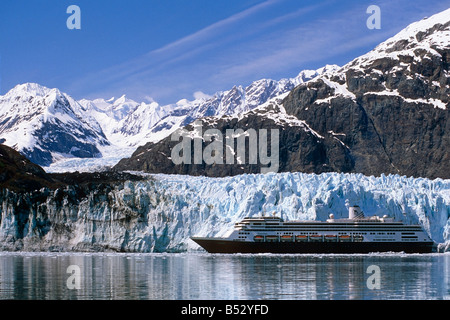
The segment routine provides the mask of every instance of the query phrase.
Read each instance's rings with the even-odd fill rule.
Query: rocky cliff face
[[[321,134],[330,133],[346,145],[354,165],[350,171],[363,173],[368,175],[386,173],[435,178],[450,178],[448,167],[450,160],[450,122],[449,118],[450,88],[449,64],[450,60],[450,31],[449,10],[443,13],[413,24],[369,53],[354,60],[335,73],[323,76],[293,90],[283,103],[288,113],[306,121],[315,130]]]
[[[175,163],[174,158],[179,152],[174,150],[183,143],[184,139],[169,137],[158,143],[149,143],[137,149],[130,158],[122,159],[113,169],[117,171],[134,170],[155,173],[168,173],[222,177],[249,173],[284,172],[301,171],[311,173],[317,173],[339,171],[350,171],[353,165],[346,146],[329,134],[322,135],[311,129],[307,123],[287,114],[281,104],[281,97],[274,99],[251,111],[241,115],[222,117],[209,117],[203,118],[177,132],[182,136],[189,136],[189,147],[179,153],[188,152],[188,163],[184,162],[180,164]],[[207,141],[208,132],[212,131],[218,133],[219,139]],[[211,155],[218,155],[218,162],[211,163],[204,159]],[[201,160],[196,163],[196,143],[199,147]],[[241,147],[239,139],[245,138],[245,146]],[[207,151],[218,141],[220,146],[215,145],[214,151]],[[252,147],[256,156],[252,162],[251,155]],[[227,139],[227,134],[231,131],[231,141]],[[195,143],[195,137],[199,137]],[[250,132],[255,133],[252,137]],[[263,147],[266,142],[267,148]]]
[[[15,150],[7,146],[0,144],[0,189],[8,188],[8,189],[16,191],[26,191],[37,190],[43,187],[57,186],[57,184],[41,167],[33,163]]]
[[[202,119],[202,127],[218,129],[224,136],[227,129],[279,130],[279,171],[296,171],[318,173],[330,171],[341,172],[358,172],[366,175],[395,174],[433,178],[450,178],[448,167],[450,160],[450,123],[449,119],[450,87],[449,63],[450,59],[450,9],[430,18],[414,23],[367,54],[356,59],[338,70],[332,70],[296,87],[287,95],[280,95],[260,107],[234,117],[211,117]],[[157,143],[150,143],[138,149],[131,157],[118,163],[115,170],[139,170],[156,173],[178,173],[194,175],[222,176],[245,173],[261,173],[261,164],[251,165],[223,165],[218,163],[176,164],[172,158],[172,152],[179,142],[169,137]],[[222,160],[226,158],[226,147],[224,142]],[[203,140],[203,150],[209,145]],[[193,131],[193,127],[187,127],[187,131]],[[249,154],[249,144],[245,151]],[[191,149],[191,158],[195,155]]]

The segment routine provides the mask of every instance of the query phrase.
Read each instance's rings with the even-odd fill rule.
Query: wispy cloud
[[[411,8],[405,0],[394,2],[387,0],[378,2],[383,11],[383,27],[379,30],[369,30],[366,26],[366,21],[369,16],[366,12],[367,5],[362,3],[338,12],[317,12],[336,1],[322,2],[315,7],[303,8],[287,15],[278,17],[266,23],[272,25],[284,22],[292,18],[297,18],[303,14],[314,11],[315,18],[300,24],[295,24],[286,28],[281,32],[276,31],[273,35],[266,35],[263,40],[251,42],[241,49],[241,60],[228,63],[224,62],[221,66],[221,70],[212,77],[223,81],[261,74],[261,70],[268,74],[297,67],[296,72],[300,72],[304,68],[314,65],[318,62],[334,63],[335,58],[353,52],[355,56],[350,56],[344,63],[350,62],[354,58],[365,53],[395,34],[412,22],[430,13],[436,13],[446,7],[432,9],[428,8]],[[400,10],[405,14],[399,14]]]
[[[329,0],[306,6],[300,7],[297,0],[267,0],[206,27],[194,33],[134,59],[101,71],[93,73],[73,84],[71,91],[85,91],[89,87],[94,97],[116,95],[121,91],[138,98],[150,95],[158,101],[166,99],[175,102],[178,98],[191,96],[196,92],[205,92],[214,93],[214,89],[219,90],[228,89],[230,84],[237,84],[284,72],[289,77],[288,70],[299,72],[303,69],[320,62],[334,63],[333,58],[351,52],[362,54],[361,50],[370,48],[397,32],[411,15],[398,16],[397,12],[401,6],[407,5],[407,0],[400,0],[394,4],[389,0],[379,1],[383,9],[383,30],[369,32],[366,27],[366,7],[363,3],[335,12],[329,7],[338,6],[341,2],[334,0]],[[286,4],[290,4],[295,10],[282,10]],[[414,12],[421,11],[416,8]]]
[[[272,6],[282,0],[267,0],[232,16],[212,24],[192,34],[168,44],[160,48],[151,51],[139,57],[123,63],[91,74],[84,78],[71,84],[74,90],[96,83],[96,86],[105,86],[112,85],[116,82],[126,83],[131,80],[139,81],[144,76],[161,72],[170,65],[174,64],[198,55],[215,47],[219,46],[228,38],[227,33],[228,29],[235,24],[255,14]]]

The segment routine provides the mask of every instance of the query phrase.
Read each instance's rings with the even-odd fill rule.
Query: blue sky
[[[343,65],[370,50],[411,23],[450,7],[450,0],[385,0],[381,1],[349,0],[331,0],[317,1],[295,0],[72,0],[1,0],[0,5],[0,95],[5,93],[18,83],[35,82],[52,88],[56,87],[77,99],[118,97],[124,94],[138,101],[154,100],[162,104],[173,103],[183,98],[191,99],[201,93],[212,95],[217,91],[230,89],[234,85],[245,85],[262,78],[278,79],[296,76],[302,69],[315,69],[327,64]],[[65,24],[70,15],[66,13],[67,7],[73,4],[81,8],[81,30],[69,30]],[[369,5],[378,5],[381,10],[381,29],[370,30],[365,26],[369,15],[365,12]]]

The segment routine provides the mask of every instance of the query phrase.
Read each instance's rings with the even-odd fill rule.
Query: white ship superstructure
[[[368,218],[364,217],[359,207],[351,207],[349,211],[349,218],[339,219],[334,219],[333,214],[326,222],[312,221],[290,221],[286,222],[279,217],[269,217],[265,216],[253,218],[246,217],[240,222],[235,224],[235,230],[230,234],[229,239],[239,241],[297,241],[360,242],[410,242],[431,241],[419,225],[406,225],[401,222],[395,222],[393,218],[373,216]]]

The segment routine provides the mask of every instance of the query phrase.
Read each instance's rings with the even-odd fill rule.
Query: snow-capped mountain
[[[218,116],[240,114],[249,111],[272,98],[289,91],[299,84],[308,81],[325,72],[336,70],[338,66],[328,65],[320,69],[303,71],[296,77],[279,81],[264,79],[256,81],[246,87],[236,86],[227,91],[218,92],[208,99],[203,98],[192,100],[183,99],[174,104],[161,106],[157,102],[141,103],[128,99],[125,95],[117,99],[112,98],[108,100],[102,99],[76,101],[68,95],[56,89],[50,89],[40,85],[31,83],[16,86],[5,95],[0,97],[0,138],[3,143],[14,148],[28,157],[34,162],[45,167],[51,171],[98,170],[104,165],[114,165],[122,158],[130,156],[137,146],[150,142],[157,142],[168,136],[174,131],[191,123],[195,120],[207,116]]]
[[[269,79],[263,79],[253,82],[248,87],[235,86],[231,90],[217,92],[210,99],[201,98],[190,101],[183,99],[174,104],[162,106],[155,102],[148,104],[143,103],[123,119],[112,132],[111,141],[125,141],[127,145],[136,147],[147,142],[157,142],[168,136],[177,129],[185,126],[200,118],[212,116],[220,116],[241,114],[256,108],[270,99],[290,91],[299,84],[306,82],[326,72],[331,72],[340,68],[335,65],[328,65],[316,70],[305,70],[299,73],[297,77],[277,81]]]
[[[295,171],[316,173],[329,172],[356,172],[368,175],[393,174],[433,178],[450,178],[448,167],[450,160],[450,59],[450,9],[412,24],[368,53],[350,62],[337,70],[323,73],[311,80],[297,86],[286,94],[270,100],[263,105],[234,117],[214,115],[201,121],[203,129],[216,128],[224,134],[226,129],[276,129],[280,130],[279,143],[279,171]],[[172,173],[214,176],[261,172],[261,165],[243,166],[237,163],[227,165],[218,163],[176,164],[171,159],[172,151],[179,142],[166,138],[156,143],[150,143],[141,147],[128,159],[124,159],[115,166],[117,170],[138,170],[153,173]],[[227,148],[225,144],[221,159],[225,159]],[[246,145],[246,155],[250,148]],[[192,126],[186,130],[193,130]]]
[[[450,160],[450,107],[450,8],[442,12],[412,24],[368,53],[355,59],[333,74],[325,74],[293,90],[283,103],[288,113],[306,121],[312,128],[322,135],[330,134],[336,139],[348,147],[350,158],[355,162],[351,172],[361,172],[368,174],[392,173],[419,176],[449,178],[448,164]]]
[[[182,172],[169,168],[171,144],[167,143],[170,134],[198,119],[208,118],[210,128],[220,122],[224,129],[227,125],[260,128],[263,123],[277,126],[283,133],[281,144],[284,148],[279,170],[314,172],[338,171],[371,174],[391,173],[431,177],[449,177],[445,164],[450,160],[449,122],[450,84],[449,63],[450,49],[450,9],[412,24],[368,53],[341,67],[329,66],[313,71],[303,71],[295,78],[276,81],[264,79],[254,82],[247,87],[236,86],[227,91],[218,92],[211,97],[192,100],[183,99],[173,104],[162,106],[155,102],[139,103],[125,98],[74,102],[68,95],[55,91],[54,96],[63,106],[66,101],[72,111],[62,118],[70,122],[56,120],[64,113],[56,112],[49,122],[42,115],[37,122],[53,124],[53,129],[35,132],[40,125],[23,125],[30,114],[39,114],[33,104],[41,98],[40,108],[53,102],[43,99],[49,89],[41,89],[31,84],[18,86],[0,99],[0,139],[5,139],[5,143],[25,153],[38,164],[51,165],[50,171],[93,169],[97,169],[99,165],[114,165],[121,158],[128,156],[141,145],[139,155],[148,159],[165,155],[166,164],[154,169],[143,168],[152,172]],[[76,138],[62,138],[60,143],[49,141],[50,135],[71,130]],[[303,126],[301,132],[277,120],[292,118]],[[16,88],[28,86],[34,94],[14,93]],[[131,157],[136,165],[141,159]],[[19,114],[13,119],[10,114]],[[230,120],[233,115],[238,121]],[[151,148],[144,145],[151,142]],[[149,150],[158,151],[153,155]],[[101,153],[103,157],[94,159]],[[55,163],[60,157],[64,160]]]
[[[17,85],[6,94],[0,97],[0,142],[12,147],[28,157],[32,161],[38,164],[47,165],[63,157],[78,157],[82,158],[93,157],[102,157],[98,146],[108,145],[109,143],[102,131],[101,126],[91,117],[85,115],[82,106],[69,96],[56,89],[50,89],[36,84],[29,83],[21,85]]]
[[[84,113],[95,119],[100,125],[105,135],[109,137],[112,131],[118,127],[121,120],[131,113],[135,111],[139,104],[123,95],[123,96],[117,99],[112,98],[108,100],[100,99],[90,100],[84,99],[77,101],[84,107]]]

